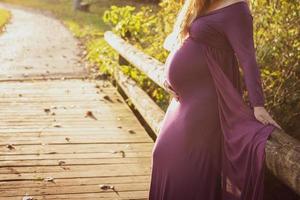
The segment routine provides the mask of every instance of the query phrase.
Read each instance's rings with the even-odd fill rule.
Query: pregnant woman
[[[264,161],[265,157],[265,143],[275,128],[282,129],[272,118],[264,107],[264,99],[259,70],[256,59],[253,37],[253,18],[247,1],[211,0],[186,0],[179,14],[175,24],[173,34],[176,39],[166,63],[166,85],[173,96],[162,123],[152,154],[152,173],[149,200],[263,200]],[[243,82],[248,92],[249,102],[243,101]]]

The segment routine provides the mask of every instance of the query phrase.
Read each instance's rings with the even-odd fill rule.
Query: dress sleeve
[[[242,69],[250,104],[251,107],[258,106],[264,106],[265,101],[261,82],[260,71],[257,63],[255,50],[253,38],[253,19],[248,7],[245,13],[243,9],[233,14],[237,14],[236,16],[232,15],[224,27],[225,27],[225,34],[230,44],[234,51],[240,65]]]

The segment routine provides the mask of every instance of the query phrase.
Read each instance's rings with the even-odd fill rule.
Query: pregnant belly
[[[215,90],[213,81],[208,67],[204,57],[203,51],[202,44],[196,42],[189,38],[187,38],[184,43],[174,54],[170,56],[166,66],[166,77],[168,81],[172,87],[177,93],[181,99],[181,102],[185,101],[198,101],[197,103],[208,101],[215,98]]]

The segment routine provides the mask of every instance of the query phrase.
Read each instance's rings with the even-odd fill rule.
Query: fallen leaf
[[[53,182],[54,184],[54,178],[52,177],[48,177],[44,178],[44,181],[47,182]]]
[[[52,111],[48,108],[46,108],[45,107],[44,112],[48,113]]]
[[[97,120],[97,119],[92,112],[93,111],[87,111],[85,117],[89,117],[93,119]]]
[[[104,99],[108,101],[113,103],[112,99],[107,95],[103,96],[103,98]]]
[[[12,144],[9,144],[5,146],[10,150],[15,150],[15,148]]]
[[[53,127],[60,128],[62,126],[59,124],[53,124]]]
[[[66,170],[70,170],[70,168],[68,167],[63,166],[67,164],[66,163],[65,161],[59,161],[58,165],[63,169]]]
[[[114,189],[114,186],[112,185],[100,184],[102,185],[99,185],[102,190]]]
[[[136,132],[134,130],[130,129],[127,131],[131,134],[136,134]]]
[[[28,195],[27,193],[22,199],[23,200],[34,200],[33,197],[29,196]]]
[[[111,189],[119,196],[118,190],[117,192],[115,188],[113,185],[99,185],[102,190],[107,190]]]
[[[115,154],[116,153],[121,153],[123,158],[125,157],[125,152],[122,150],[118,151],[115,151],[111,152]]]
[[[59,161],[58,165],[61,166],[66,164],[66,162],[64,161]]]
[[[69,167],[65,167],[61,166],[62,169],[66,170],[70,170],[70,168]]]

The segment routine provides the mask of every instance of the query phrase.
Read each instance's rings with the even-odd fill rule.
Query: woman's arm
[[[253,35],[253,21],[252,16],[249,9],[242,9],[236,13],[232,13],[232,15],[226,23],[224,32],[230,44],[234,51],[240,65],[242,69],[247,90],[248,91],[249,101],[252,107],[259,106],[264,106],[264,96],[262,87],[259,67],[257,63],[255,50],[254,46]],[[238,14],[235,16],[233,15]]]
[[[278,128],[282,129],[272,118],[269,114],[264,107],[265,102],[264,95],[262,87],[261,79],[259,67],[257,63],[255,50],[253,36],[253,18],[250,11],[248,6],[236,13],[232,13],[225,27],[224,33],[226,36],[235,53],[239,63],[243,69],[244,79],[248,93],[250,103],[254,110],[254,114],[257,120],[264,124],[272,124]]]

